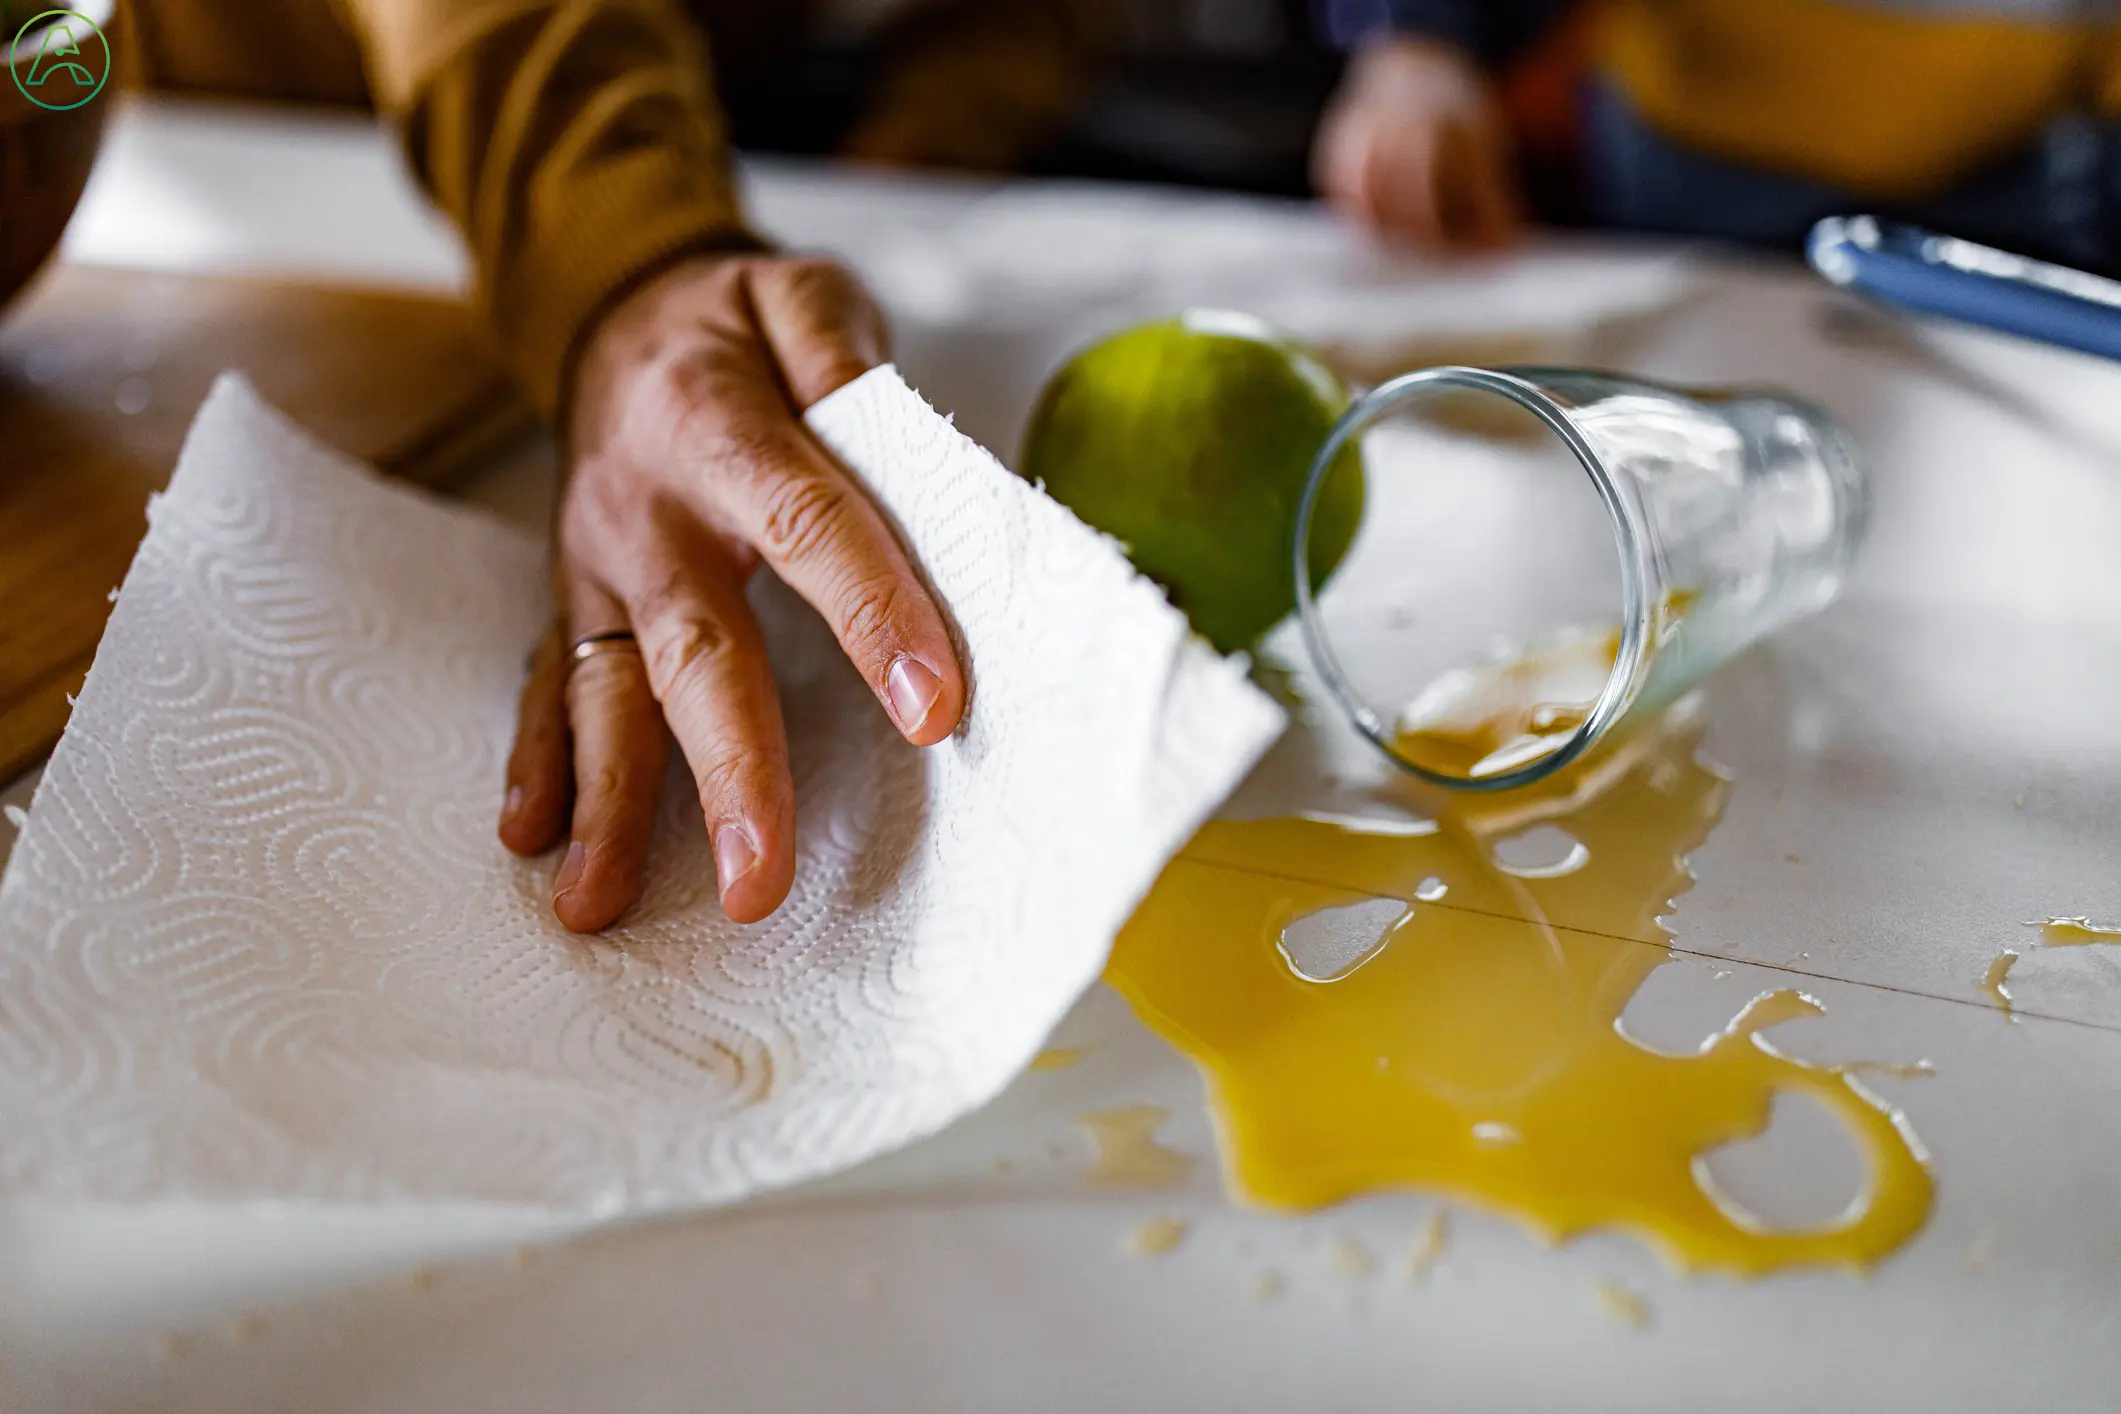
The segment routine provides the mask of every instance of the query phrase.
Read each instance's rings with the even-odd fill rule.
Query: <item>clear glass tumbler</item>
[[[1569,764],[1626,721],[1662,710],[1757,640],[1829,603],[1839,591],[1864,533],[1869,505],[1865,476],[1852,441],[1822,410],[1774,393],[1683,389],[1598,371],[1536,367],[1489,369],[1451,366],[1404,374],[1357,398],[1335,426],[1312,467],[1295,528],[1294,575],[1302,633],[1316,670],[1357,729],[1403,770],[1446,787],[1492,791],[1530,783]],[[1309,546],[1312,511],[1337,455],[1358,438],[1365,458],[1363,528],[1330,579],[1314,595]]]

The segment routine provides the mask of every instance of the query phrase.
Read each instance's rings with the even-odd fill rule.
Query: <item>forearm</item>
[[[671,0],[336,0],[362,45],[376,105],[395,121],[417,179],[462,231],[474,257],[477,301],[518,374],[547,410],[558,410],[584,332],[623,293],[685,253],[709,249],[757,247],[743,227],[701,35]]]

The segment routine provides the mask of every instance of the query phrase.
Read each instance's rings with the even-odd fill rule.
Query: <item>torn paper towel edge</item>
[[[1154,585],[1137,575],[1116,546],[951,429],[888,368],[879,368],[814,407],[808,420],[821,442],[838,453],[892,519],[902,523],[919,510],[924,491],[919,460],[871,454],[891,450],[865,442],[865,428],[917,416],[943,455],[977,459],[980,495],[1064,544],[1128,599],[1126,647],[1157,656],[1162,692],[1141,708],[1151,714],[1145,731],[1128,735],[1146,743],[1146,757],[1127,776],[1141,784],[1137,798],[1114,826],[1143,867],[1098,925],[1098,945],[1070,955],[1040,981],[1038,1024],[1021,1036],[1007,1072],[986,1071],[939,1106],[915,1105],[899,1113],[903,1126],[821,1161],[799,1153],[752,1153],[745,1178],[716,1191],[608,1191],[567,1205],[594,1212],[700,1206],[830,1173],[931,1134],[992,1098],[1031,1058],[1046,1035],[1099,974],[1114,935],[1167,861],[1253,765],[1286,725],[1282,711],[1247,681],[1241,661],[1220,659]],[[441,512],[511,542],[510,553],[536,559],[535,542],[486,513],[387,482],[351,459],[318,446],[303,431],[263,403],[241,378],[224,377],[209,398],[193,436],[209,415],[236,406],[268,440],[284,439],[307,475],[351,473],[394,495],[427,500]],[[925,557],[929,578],[946,607],[977,577],[946,553]],[[192,466],[190,437],[177,481],[211,483],[214,468]],[[977,736],[977,706],[946,750]],[[61,742],[61,756],[82,743]]]

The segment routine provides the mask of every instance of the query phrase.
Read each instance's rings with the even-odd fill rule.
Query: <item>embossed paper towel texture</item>
[[[895,518],[958,623],[975,684],[961,733],[925,753],[903,745],[817,618],[767,575],[754,596],[775,651],[797,776],[800,860],[793,897],[767,922],[739,927],[723,918],[691,789],[673,777],[642,903],[600,940],[569,937],[549,916],[550,861],[514,862],[494,843],[493,822],[522,660],[545,615],[540,547],[481,515],[387,484],[309,439],[229,379],[201,411],[0,889],[0,1188],[53,1195],[522,1200],[605,1212],[721,1202],[845,1166],[938,1129],[1002,1088],[1101,965],[1112,936],[1162,864],[1281,729],[1279,711],[1199,641],[1111,546],[995,463],[881,368],[815,407],[809,421]]]

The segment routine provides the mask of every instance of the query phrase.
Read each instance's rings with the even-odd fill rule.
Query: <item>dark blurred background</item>
[[[1064,134],[1031,163],[1035,173],[1209,185],[1280,195],[1307,196],[1310,140],[1345,60],[1327,42],[1306,0],[1112,0],[1118,9],[1115,53]],[[754,151],[820,155],[835,151],[862,104],[875,68],[873,52],[851,22],[809,45],[800,63],[768,91],[730,95],[737,146]]]

